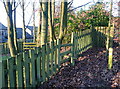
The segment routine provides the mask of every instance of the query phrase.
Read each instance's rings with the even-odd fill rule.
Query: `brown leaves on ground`
[[[107,66],[107,57],[105,55],[106,52],[104,48],[94,48],[90,49],[82,54],[83,55],[79,57],[78,60],[75,60],[75,66],[70,66],[68,65],[61,67],[60,71],[47,82],[46,82],[38,88],[44,88],[57,87],[55,88],[62,87],[72,87],[76,88],[87,87],[120,87],[120,47],[115,47],[114,49],[113,62],[113,66],[111,70],[108,70]]]

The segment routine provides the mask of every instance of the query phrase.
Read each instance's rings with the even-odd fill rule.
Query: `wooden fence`
[[[36,87],[36,85],[38,85],[48,80],[51,76],[57,72],[63,63],[68,62],[72,65],[74,65],[74,59],[76,59],[76,55],[79,53],[81,53],[92,47],[92,33],[90,29],[88,29],[86,30],[74,33],[72,33],[71,39],[71,43],[67,44],[60,44],[60,40],[58,39],[57,41],[53,41],[44,45],[42,45],[41,49],[40,47],[38,48],[36,47],[32,50],[27,51],[23,52],[17,54],[16,57],[12,57],[8,59],[0,61],[1,65],[0,64],[0,69],[2,69],[0,79],[2,79],[2,81],[0,81],[0,85],[2,85],[0,88],[3,87],[3,88],[14,87],[19,87],[23,88],[28,87]],[[63,48],[67,48],[65,47],[69,47],[70,49],[66,51],[62,51]]]
[[[36,43],[23,43],[23,50],[28,50],[33,49],[38,46],[36,44]]]
[[[21,51],[33,49],[38,46],[36,44],[36,43],[29,42],[25,43],[21,42],[18,42],[18,52],[23,52]],[[10,49],[9,51],[8,43],[0,43],[0,50],[1,48],[0,54],[4,54],[5,55],[10,54]]]
[[[95,39],[94,40],[94,46],[97,47],[105,47],[106,46],[107,36],[109,35],[108,32],[109,28],[107,27],[97,27],[93,28],[93,34]],[[110,37],[112,37],[113,38],[114,33],[113,35],[114,31],[114,27],[113,26],[109,29],[111,29],[110,32]]]
[[[0,50],[1,48],[0,54],[4,54],[5,55],[10,54],[10,49],[9,51],[8,43],[0,43]],[[18,52],[22,52],[23,50],[23,42],[18,42]]]

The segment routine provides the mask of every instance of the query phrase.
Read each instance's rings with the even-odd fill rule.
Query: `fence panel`
[[[61,44],[59,39],[56,40],[58,41],[53,41],[44,45],[41,46],[43,47],[32,47],[35,49],[19,53],[18,54],[15,58],[10,58],[4,61],[3,59],[2,63],[3,67],[2,73],[3,71],[3,86],[6,87],[12,86],[15,87],[23,87],[21,88],[28,87],[34,87],[38,84],[40,84],[44,82],[52,75],[60,68],[61,64],[67,61],[69,61],[73,66],[74,64],[74,59],[76,59],[75,55],[76,56],[79,53],[81,53],[85,51],[90,48],[92,44],[91,45],[92,40],[91,35],[92,33],[90,29],[82,31],[81,31],[74,33],[72,33],[71,42],[70,44]],[[68,46],[69,48],[69,50],[61,51],[61,50],[64,46],[65,50]],[[24,46],[20,46],[21,48]],[[8,70],[9,67],[9,72]]]

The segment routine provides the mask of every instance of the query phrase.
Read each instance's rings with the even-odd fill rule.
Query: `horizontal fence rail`
[[[26,42],[28,43],[18,42],[18,53],[23,51],[26,50],[35,49],[33,48],[37,47],[36,43],[34,43]],[[10,49],[9,51],[8,43],[0,43],[0,50],[1,48],[0,54],[2,55],[3,54],[8,55],[6,54],[10,54]]]
[[[36,44],[36,43],[23,43],[23,50],[28,50],[33,49],[38,46]]]
[[[41,84],[46,81],[54,74],[57,72],[63,63],[68,62],[72,65],[74,65],[74,59],[78,58],[76,56],[76,55],[83,52],[92,47],[93,35],[93,34],[91,29],[87,29],[87,30],[75,32],[72,33],[71,39],[71,43],[67,44],[61,44],[59,39],[56,40],[46,44],[41,47],[36,47],[36,44],[22,44],[25,45],[29,45],[34,48],[34,49],[22,52],[17,54],[16,57],[12,57],[5,60],[2,60],[2,84],[1,84],[3,88],[6,87],[19,87],[23,88],[28,87],[34,87],[39,84]],[[64,51],[63,50],[63,49],[68,49]]]

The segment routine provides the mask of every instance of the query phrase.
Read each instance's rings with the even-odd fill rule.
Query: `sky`
[[[29,5],[26,9],[25,16],[26,23],[24,24],[28,25],[28,22],[30,26],[31,25],[32,25],[33,20],[32,19],[31,17],[32,13],[32,1],[33,1],[35,0],[27,0],[26,5],[27,7],[28,3],[29,3]],[[7,16],[4,6],[2,2],[2,0],[0,0],[0,22],[3,23],[6,27],[7,25]],[[86,4],[86,3],[91,2],[93,3],[91,3],[84,8],[82,9],[88,9],[89,5],[93,5],[94,4],[93,1],[97,2],[99,0],[73,0],[73,6],[75,7]],[[17,27],[22,27],[22,10],[20,5],[19,5],[16,10],[17,10],[17,18],[16,19],[17,23]],[[36,21],[37,22],[35,22],[37,27],[38,23],[38,19],[37,21],[38,17],[38,12],[37,10],[35,13],[36,15],[36,19],[35,17]],[[116,17],[118,11],[117,10],[117,9],[113,11],[113,13]],[[39,5],[37,5],[38,3],[38,1],[35,7],[36,10],[39,8]],[[111,1],[109,0],[103,0],[101,1],[107,2]],[[117,8],[117,5],[115,4],[112,6],[115,8]],[[113,0],[113,2],[117,2],[120,1],[120,0]],[[108,7],[105,9],[110,9]],[[81,10],[79,9],[81,8],[77,9],[77,10]],[[60,0],[55,0],[58,1]],[[29,1],[31,2],[30,4]],[[68,0],[70,1],[72,0]],[[30,23],[29,22],[30,21]]]

